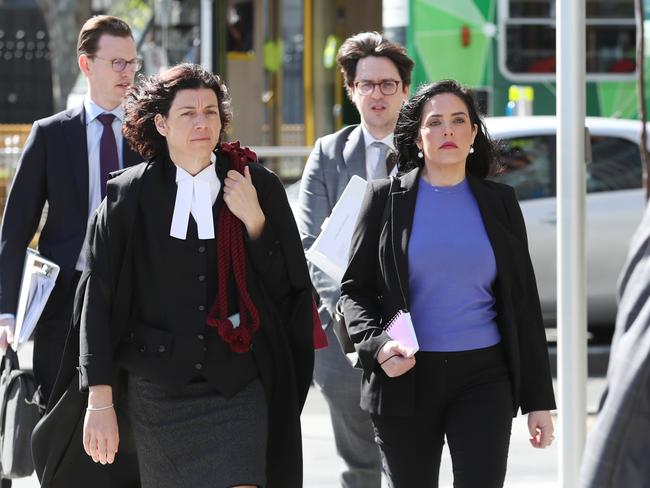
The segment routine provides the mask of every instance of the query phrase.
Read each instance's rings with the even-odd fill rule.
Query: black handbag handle
[[[0,380],[0,393],[2,393],[0,400],[0,435],[4,436],[4,421],[7,401],[8,397],[5,393],[6,388],[10,388],[10,382],[17,381],[28,376],[32,376],[32,373],[28,371],[20,371],[18,354],[9,345],[3,358],[3,367]],[[25,403],[29,405],[34,405],[38,407],[41,412],[44,412],[45,406],[42,401],[42,397],[40,385],[34,385],[33,391],[30,390],[31,398],[25,398]],[[12,380],[11,375],[13,371],[19,371]]]
[[[9,344],[3,358],[3,371],[10,371],[14,370],[19,369],[19,361],[17,353]]]
[[[11,372],[16,369],[18,369],[18,356],[11,346],[8,346],[3,357],[3,365],[2,374],[0,380],[0,436],[4,437],[6,403],[8,399],[7,390],[10,386]]]

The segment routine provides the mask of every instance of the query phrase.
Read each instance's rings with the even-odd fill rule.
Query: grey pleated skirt
[[[267,430],[267,404],[261,381],[255,380],[232,398],[225,398],[206,382],[188,384],[181,393],[171,394],[158,385],[130,373],[128,384],[128,399],[129,411],[138,457],[142,488],[228,488],[239,485],[252,485],[261,487],[265,485]]]

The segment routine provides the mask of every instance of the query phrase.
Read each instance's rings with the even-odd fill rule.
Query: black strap
[[[3,359],[3,365],[2,376],[0,380],[2,387],[0,391],[2,394],[0,398],[0,436],[4,436],[6,406],[8,399],[8,395],[11,384],[15,379],[12,376],[12,371],[19,370],[18,361],[18,356],[11,346],[8,346]],[[19,373],[16,377],[17,377],[21,374]]]
[[[19,361],[17,353],[9,344],[3,358],[3,371],[9,371],[19,369]]]

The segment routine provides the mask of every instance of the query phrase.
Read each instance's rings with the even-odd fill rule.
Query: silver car
[[[616,312],[616,285],[618,276],[624,262],[631,237],[641,218],[645,203],[642,187],[642,166],[640,155],[641,125],[640,121],[603,118],[587,118],[586,123],[591,139],[591,162],[587,165],[586,237],[588,318],[591,334],[605,336],[612,333]],[[529,246],[538,284],[544,318],[548,326],[555,325],[556,309],[556,118],[551,116],[534,116],[530,117],[498,117],[485,119],[491,137],[501,141],[500,159],[503,165],[502,174],[493,179],[513,186],[518,196],[527,227]]]

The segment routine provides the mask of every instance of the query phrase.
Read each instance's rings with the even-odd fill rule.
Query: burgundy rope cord
[[[217,227],[217,240],[218,292],[207,318],[207,324],[216,328],[221,338],[230,346],[233,351],[242,353],[248,351],[253,334],[258,330],[260,323],[259,314],[248,292],[246,273],[246,259],[244,249],[243,224],[224,204],[220,208]],[[229,157],[232,169],[244,174],[244,167],[250,162],[256,162],[256,154],[246,148],[241,150],[239,142],[221,144],[221,149]],[[232,269],[234,275],[236,287],[239,296],[240,314],[240,324],[235,328],[228,318],[228,278]]]
[[[218,218],[216,243],[217,247],[218,285],[217,297],[211,307],[206,320],[208,325],[216,328],[220,337],[228,344],[234,352],[244,353],[249,350],[253,334],[258,330],[260,323],[259,313],[252,300],[248,291],[246,272],[246,260],[243,235],[243,224],[224,204],[220,209]],[[258,162],[256,154],[248,148],[241,148],[239,141],[221,144],[220,150],[227,155],[231,163],[231,168],[243,174],[246,164]],[[228,278],[232,269],[234,275],[237,292],[239,296],[240,314],[240,324],[235,328],[228,318]],[[327,339],[322,329],[316,305],[312,299],[312,323],[314,348],[320,348],[327,347]]]

